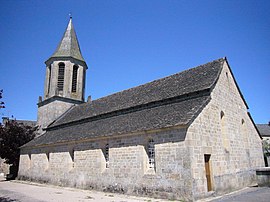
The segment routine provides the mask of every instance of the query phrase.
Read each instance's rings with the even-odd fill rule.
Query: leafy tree
[[[0,108],[5,108],[4,104],[6,104],[2,101],[0,101]],[[1,88],[0,93],[0,99],[2,99],[3,91]]]
[[[36,128],[19,123],[15,120],[10,120],[4,125],[0,125],[0,158],[4,159],[6,164],[10,164],[13,170],[10,170],[10,174],[12,174],[16,177],[17,176],[18,166],[19,166],[20,146],[24,145],[35,137],[35,134]]]

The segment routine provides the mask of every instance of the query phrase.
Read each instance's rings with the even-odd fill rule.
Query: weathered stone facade
[[[206,182],[203,157],[205,153],[211,155],[211,178],[214,192],[228,192],[256,183],[256,176],[255,169],[263,165],[261,139],[252,122],[247,112],[247,108],[234,81],[234,79],[226,63],[224,63],[224,67],[217,83],[211,94],[212,98],[210,102],[190,126],[187,133],[186,141],[191,153],[192,168],[193,186],[194,198],[199,198],[208,195],[206,187]],[[221,113],[224,112],[225,124],[226,125],[222,126]]]
[[[38,148],[30,151],[25,149],[22,153],[20,165],[22,169],[20,169],[20,178],[25,179],[30,179],[36,181],[47,182],[59,185],[72,186],[89,189],[95,189],[113,192],[148,195],[157,197],[176,198],[184,198],[188,199],[191,195],[192,182],[190,158],[188,148],[184,146],[184,137],[186,133],[186,129],[181,129],[164,130],[156,131],[129,136],[71,144],[67,145],[52,146],[47,148]],[[155,162],[155,168],[149,168],[148,157],[146,148],[149,138],[153,138],[155,145],[155,151],[156,155]],[[106,143],[110,144],[109,153],[109,165],[106,169],[106,163],[103,151]]]
[[[247,111],[247,106],[240,92],[228,65],[225,61],[218,79],[210,94],[211,100],[194,119],[189,126],[175,126],[153,130],[147,130],[134,133],[127,133],[109,137],[103,136],[86,140],[79,140],[40,146],[23,148],[21,152],[19,178],[68,186],[140,195],[146,195],[154,197],[177,199],[191,201],[211,195],[229,192],[256,183],[256,174],[255,169],[263,165],[263,160],[261,144],[261,139]],[[154,167],[150,167],[149,160],[148,146],[149,139],[153,139],[155,156]],[[210,180],[207,183],[205,155],[209,156]],[[109,144],[108,159],[106,160],[105,144]],[[209,191],[209,183],[211,183]]]
[[[48,100],[38,103],[38,115],[37,124],[39,127],[39,135],[43,134],[45,131],[42,130],[47,127],[47,126],[66,112],[74,106],[79,104],[83,102],[81,102],[69,99],[62,98],[57,96],[54,96],[54,97]]]

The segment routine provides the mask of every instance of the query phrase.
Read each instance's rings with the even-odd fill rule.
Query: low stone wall
[[[9,165],[5,163],[4,164],[4,159],[1,159],[0,157],[0,175],[2,176],[6,176],[9,172]]]
[[[270,167],[261,167],[263,168],[258,168],[256,171],[257,178],[257,182],[259,187],[263,187],[267,186],[270,187]]]

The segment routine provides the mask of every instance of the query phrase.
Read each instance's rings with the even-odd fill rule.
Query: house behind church
[[[67,186],[165,198],[180,199],[190,201],[206,197],[213,193],[218,194],[229,192],[256,183],[256,176],[255,169],[263,165],[263,157],[261,143],[261,138],[248,111],[248,106],[242,95],[226,58],[222,58],[176,74],[95,100],[84,103],[84,88],[86,65],[81,54],[74,28],[70,19],[68,27],[55,53],[46,61],[47,71],[45,82],[44,99],[38,103],[39,123],[45,129],[45,133],[25,145],[21,149],[19,178],[24,179]]]
[[[263,150],[264,154],[265,166],[270,166],[270,122],[267,124],[256,124],[257,127],[262,137],[263,141]]]

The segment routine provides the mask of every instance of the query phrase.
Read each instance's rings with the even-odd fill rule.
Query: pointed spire
[[[52,56],[51,57],[51,58],[56,57],[71,57],[75,59],[77,59],[83,62],[85,62],[83,58],[81,53],[80,48],[76,34],[72,21],[72,17],[70,13],[70,17],[68,25],[66,30],[56,50]]]

